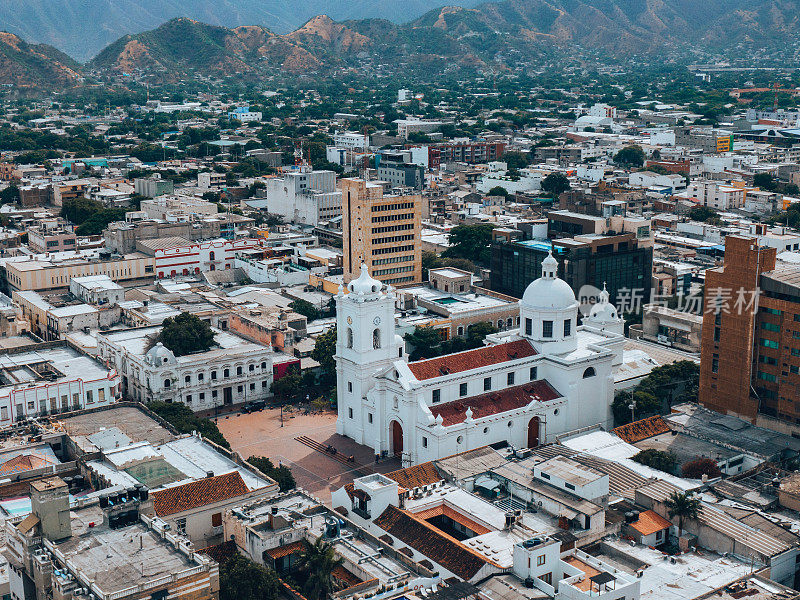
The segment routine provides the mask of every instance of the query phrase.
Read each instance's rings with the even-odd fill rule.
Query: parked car
[[[266,407],[266,402],[263,400],[259,400],[255,401],[251,401],[246,403],[243,408],[243,412],[250,413],[260,411]]]

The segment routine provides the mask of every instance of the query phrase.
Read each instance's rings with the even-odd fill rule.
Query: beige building
[[[38,291],[68,289],[72,277],[95,275],[106,275],[116,282],[121,283],[154,278],[154,258],[138,253],[134,253],[122,257],[105,260],[93,257],[89,258],[81,256],[61,259],[57,257],[49,258],[39,258],[35,256],[33,260],[15,261],[7,261],[5,265],[5,275],[11,291],[28,290]]]
[[[390,196],[384,194],[384,182],[371,182],[355,178],[341,180],[343,215],[343,238],[344,272],[346,282],[359,274],[361,262],[366,263],[372,276],[383,283],[394,285],[421,283],[421,227],[422,197],[418,195]]]

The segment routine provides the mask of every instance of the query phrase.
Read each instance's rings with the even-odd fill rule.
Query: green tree
[[[271,460],[266,457],[252,456],[246,460],[262,473],[276,481],[279,485],[281,493],[296,488],[296,482],[291,471],[286,465],[282,465],[275,467]]]
[[[673,474],[678,464],[678,459],[672,452],[656,450],[657,449],[644,449],[631,458],[641,464],[668,473]]]
[[[477,224],[473,225],[459,225],[452,229],[449,234],[450,247],[443,252],[443,256],[466,259],[476,263],[488,264],[490,258],[492,234],[495,225],[489,224]]]
[[[337,336],[337,328],[333,327],[317,337],[314,349],[311,354],[311,358],[320,364],[321,376],[320,384],[325,387],[335,386],[336,378],[336,369],[334,357],[336,352]]]
[[[541,186],[543,191],[547,192],[556,198],[562,193],[570,189],[570,183],[567,177],[563,173],[557,172],[552,172],[543,179]]]
[[[208,350],[214,343],[214,334],[209,324],[194,315],[184,311],[178,316],[165,319],[160,332],[155,341],[160,342],[177,356],[182,356],[195,352]]]
[[[413,332],[407,333],[404,337],[405,341],[413,348],[409,356],[409,360],[414,361],[434,357],[440,355],[440,348],[442,343],[442,339],[439,332],[433,327],[427,326],[416,326]]]
[[[11,184],[0,192],[0,204],[6,204],[16,202],[18,202],[20,197],[19,188],[15,185]]]
[[[509,192],[504,187],[500,186],[493,186],[486,195],[491,196],[501,196],[507,198],[510,196]]]
[[[689,212],[689,217],[693,220],[703,222],[719,221],[718,213],[713,209],[703,206],[693,207]]]
[[[307,392],[302,386],[303,380],[298,368],[295,366],[289,369],[280,379],[274,380],[271,386],[271,392],[284,403],[292,403],[301,400]]]
[[[631,145],[623,148],[614,156],[614,160],[617,164],[629,167],[635,166],[636,167],[640,167],[644,164],[645,158],[644,152],[640,146],[636,145]]]
[[[276,600],[279,595],[279,585],[277,577],[274,571],[256,563],[235,551],[231,556],[221,562],[219,568],[220,590],[220,600]]]
[[[216,424],[208,419],[197,416],[188,406],[177,402],[168,403],[157,401],[148,403],[147,407],[174,427],[180,433],[190,433],[196,430],[205,438],[223,447],[230,449],[230,445],[219,430]]]
[[[292,302],[291,302],[289,306],[293,311],[306,317],[309,322],[319,318],[319,311],[312,303],[302,299],[298,299]]]
[[[721,477],[722,473],[715,460],[708,458],[701,458],[685,462],[681,467],[682,476],[693,479],[701,479],[703,475],[713,478]]]
[[[64,200],[62,204],[61,216],[74,224],[79,225],[85,222],[91,217],[104,209],[103,203],[82,197]]]
[[[478,347],[483,344],[483,341],[487,335],[493,334],[498,332],[498,330],[491,322],[477,322],[467,327],[467,339],[469,347]]]
[[[680,492],[674,491],[665,501],[665,505],[668,511],[668,514],[671,520],[677,516],[679,520],[678,527],[678,535],[682,532],[685,519],[697,519],[700,510],[702,505],[700,499],[693,496],[692,492]]]
[[[521,169],[527,167],[530,163],[530,156],[529,154],[516,151],[508,151],[503,155],[502,159],[507,165],[508,169]]]
[[[777,187],[772,174],[768,172],[761,172],[754,175],[753,180],[754,186],[758,187],[764,190],[770,191],[774,191]]]
[[[302,586],[303,592],[309,600],[325,600],[331,592],[333,587],[333,580],[332,575],[335,569],[343,563],[343,558],[337,555],[334,546],[320,537],[312,544],[305,539],[305,546],[297,562],[297,569],[302,575],[304,582]]]

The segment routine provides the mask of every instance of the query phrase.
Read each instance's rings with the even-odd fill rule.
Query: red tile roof
[[[390,504],[381,515],[374,520],[375,524],[388,533],[425,556],[430,557],[443,567],[462,579],[469,580],[473,577],[487,564],[494,564],[489,560],[450,536],[423,520],[416,518],[411,514]]]
[[[661,416],[657,415],[614,428],[613,433],[626,442],[632,444],[657,435],[671,431],[668,425]]]
[[[518,340],[512,342],[465,351],[425,360],[409,363],[409,368],[418,380],[422,380],[439,377],[447,374],[460,372],[522,358],[533,356],[537,354],[535,350],[527,340]]]
[[[303,551],[306,546],[305,540],[300,540],[289,544],[276,547],[265,551],[265,554],[269,556],[273,559],[277,559],[299,552]]]
[[[438,482],[443,479],[436,470],[432,462],[426,462],[415,466],[397,470],[386,474],[387,477],[395,481],[403,488],[410,489]]]
[[[640,513],[637,521],[632,523],[630,526],[644,536],[649,535],[661,530],[667,529],[671,527],[671,523],[653,511],[648,509],[647,511]]]
[[[560,393],[553,388],[545,379],[532,382],[500,390],[431,407],[432,414],[436,417],[441,414],[444,426],[462,423],[466,417],[465,413],[468,407],[472,409],[473,419],[476,419],[525,407],[532,401],[548,401],[561,397]]]
[[[491,532],[492,530],[478,523],[472,519],[460,513],[445,503],[440,505],[417,512],[413,513],[416,518],[428,521],[434,517],[445,516],[474,532],[478,535],[482,535]]]
[[[34,469],[44,468],[54,463],[43,457],[31,454],[19,455],[7,461],[0,466],[0,475],[10,475]]]
[[[152,492],[151,496],[156,514],[160,517],[166,516],[247,494],[249,491],[238,471],[206,478]]]

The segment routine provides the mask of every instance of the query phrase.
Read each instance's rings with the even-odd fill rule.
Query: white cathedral
[[[556,437],[566,432],[599,424],[607,429],[611,423],[611,405],[614,395],[614,368],[621,364],[624,344],[623,325],[605,290],[580,328],[577,324],[579,305],[569,284],[557,277],[557,261],[550,255],[542,262],[542,277],[529,284],[520,303],[519,329],[487,336],[485,347],[410,363],[404,351],[404,341],[395,331],[395,291],[370,276],[364,264],[359,277],[340,290],[336,297],[338,338],[336,351],[338,406],[337,432],[374,449],[376,454],[397,455],[406,467],[501,441],[520,449],[554,441]]]

